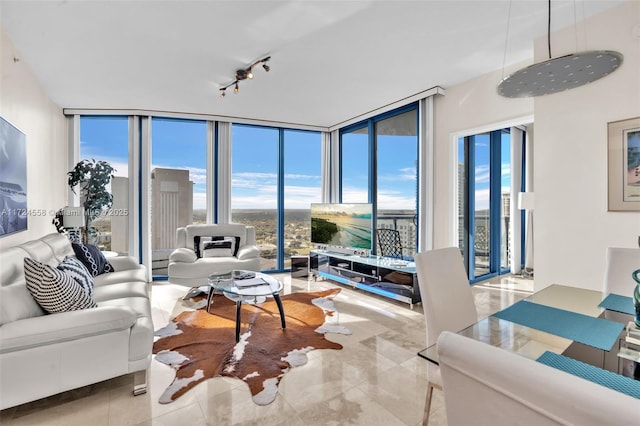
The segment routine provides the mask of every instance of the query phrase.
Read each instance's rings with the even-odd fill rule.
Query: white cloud
[[[501,166],[501,175],[504,176],[510,176],[511,174],[511,167],[510,163],[502,163]]]
[[[388,174],[378,176],[378,182],[390,182],[407,181],[411,181],[415,182],[417,179],[417,173],[415,167],[408,167],[404,168],[398,169],[396,173],[390,175]]]
[[[193,197],[193,209],[196,210],[202,209],[206,209],[206,193],[202,192],[194,192]]]
[[[477,190],[475,192],[475,208],[476,210],[483,209],[488,209],[489,207],[489,203],[490,191],[487,187],[487,189]]]
[[[382,189],[380,189],[378,193],[378,209],[383,210],[387,209],[394,210],[416,210],[416,200],[415,195],[410,195],[397,191]]]
[[[314,180],[321,179],[321,176],[313,175],[292,174],[285,174],[285,179],[309,179]]]
[[[186,167],[189,171],[189,179],[196,184],[206,184],[206,178],[207,176],[206,169],[193,167]]]
[[[475,172],[475,180],[476,184],[479,183],[488,183],[490,179],[490,175],[489,166],[487,165],[484,165],[476,167]]]
[[[342,197],[345,202],[356,203],[368,203],[368,192],[366,189],[349,187],[343,187],[342,192]]]

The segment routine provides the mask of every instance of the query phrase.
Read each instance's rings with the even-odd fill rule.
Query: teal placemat
[[[607,351],[611,349],[618,338],[624,326],[623,324],[539,304],[522,300],[492,316],[532,328],[546,332]]]
[[[538,362],[569,373],[571,374],[631,396],[640,399],[640,381],[611,372],[558,354],[547,351],[537,359]]]
[[[635,309],[633,301],[631,297],[622,296],[617,294],[609,294],[602,301],[598,306],[608,310],[619,312],[631,315],[635,315]]]

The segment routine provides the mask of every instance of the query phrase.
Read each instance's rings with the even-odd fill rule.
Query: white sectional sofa
[[[108,259],[116,271],[96,276],[93,296],[97,304],[96,308],[48,314],[39,306],[25,286],[24,258],[29,257],[55,267],[66,255],[74,256],[71,244],[64,235],[53,233],[40,238],[0,251],[0,409],[3,409],[104,380],[134,372],[134,394],[146,393],[146,372],[151,360],[153,333],[147,274],[144,267],[128,256],[120,256]]]

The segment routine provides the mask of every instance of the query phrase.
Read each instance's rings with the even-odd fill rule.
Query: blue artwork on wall
[[[26,135],[0,116],[0,237],[27,229],[27,179],[26,146]]]

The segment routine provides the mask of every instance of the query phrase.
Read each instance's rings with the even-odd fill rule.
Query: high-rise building
[[[154,168],[151,175],[152,189],[151,193],[152,201],[151,219],[152,227],[152,252],[154,273],[160,273],[168,264],[168,257],[170,253],[176,246],[176,229],[192,223],[193,219],[193,183],[189,178],[189,170],[183,169]]]
[[[394,229],[399,231],[401,243],[403,247],[403,255],[412,257],[416,250],[416,229],[414,221],[415,212],[411,211],[396,210],[383,210],[378,212],[377,223],[377,228]]]

